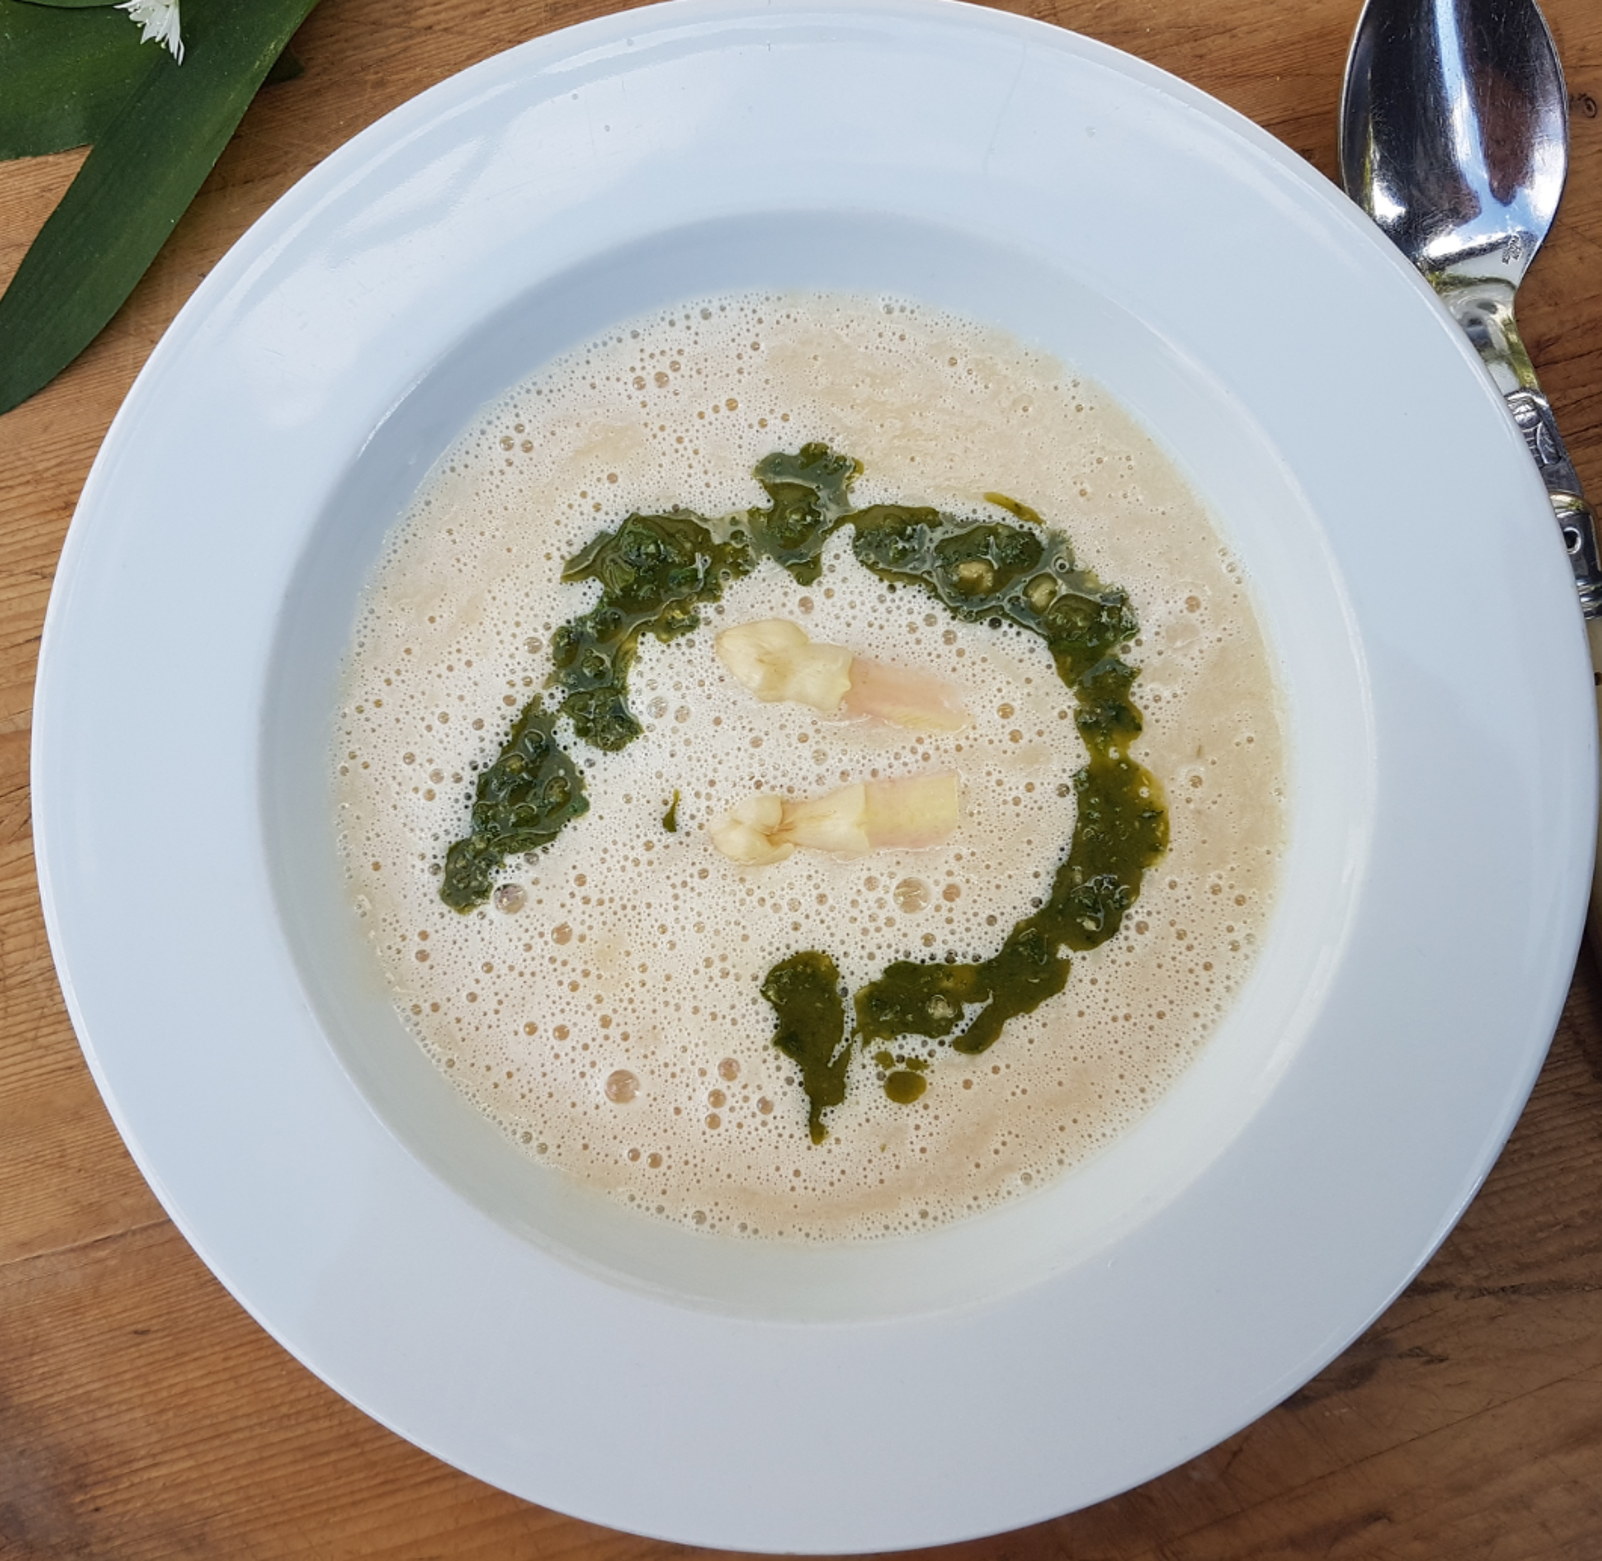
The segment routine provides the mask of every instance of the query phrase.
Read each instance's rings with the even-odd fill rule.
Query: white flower
[[[181,65],[184,57],[184,48],[180,32],[179,0],[124,0],[116,7],[127,13],[132,21],[142,27],[141,43],[153,40],[166,46]]]

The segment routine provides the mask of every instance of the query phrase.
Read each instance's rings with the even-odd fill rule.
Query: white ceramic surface
[[[1351,205],[1282,145],[1200,93],[1102,45],[1003,14],[940,3],[779,5],[683,0],[544,37],[440,85],[355,138],[278,202],[204,282],[150,360],[105,441],[69,535],[47,621],[35,714],[34,813],[46,917],[74,1024],[119,1129],[174,1220],[240,1302],[313,1371],[399,1433],[492,1483],[585,1518],[689,1542],[764,1550],[847,1551],[925,1545],[1023,1524],[1111,1495],[1200,1451],[1294,1390],[1367,1324],[1435,1248],[1489,1168],[1535,1077],[1568,982],[1589,869],[1596,773],[1587,659],[1566,562],[1521,439],[1431,293]],[[1279,657],[1292,712],[1296,822],[1280,912],[1257,974],[1202,1060],[1134,1132],[1060,1184],[988,1216],[914,1240],[827,1249],[733,1243],[652,1225],[524,1160],[462,1104],[397,1025],[343,903],[324,773],[337,660],[378,541],[436,455],[483,401],[599,327],[696,292],[770,284],[895,292],[963,310],[1048,346],[1110,387],[1183,466],[1249,568]]]

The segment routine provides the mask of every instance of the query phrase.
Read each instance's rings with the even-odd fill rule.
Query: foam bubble
[[[1281,723],[1266,652],[1239,567],[1167,460],[1096,387],[1010,336],[897,298],[743,295],[699,300],[619,327],[555,362],[485,411],[440,460],[388,541],[358,615],[336,729],[341,841],[356,903],[404,1018],[430,1055],[517,1145],[642,1210],[691,1226],[745,1235],[867,1237],[927,1228],[1044,1184],[1127,1128],[1187,1066],[1244,980],[1269,913],[1285,830]],[[829,950],[854,989],[895,959],[985,959],[1048,888],[1073,829],[1070,777],[1084,759],[1067,694],[1037,638],[957,621],[922,591],[893,589],[859,566],[838,534],[809,588],[768,563],[730,587],[696,632],[666,645],[644,637],[629,691],[646,733],[618,755],[572,745],[592,806],[545,851],[507,864],[492,902],[462,917],[437,899],[444,849],[466,829],[474,778],[547,674],[550,633],[593,603],[595,586],[560,583],[561,561],[630,512],[683,505],[716,515],[766,501],[749,472],[765,453],[822,438],[864,462],[855,501],[920,501],[979,516],[988,490],[1022,499],[1071,536],[1082,561],[1128,589],[1144,630],[1132,653],[1147,730],[1136,752],[1167,787],[1174,843],[1114,941],[1077,959],[1067,990],[974,1059],[924,1041],[898,1044],[895,1071],[928,1080],[910,1104],[891,1100],[865,1057],[821,1147],[807,1141],[806,1105],[758,988],[767,968],[799,947]],[[932,671],[961,686],[975,723],[958,734],[913,734],[756,702],[726,675],[711,646],[722,626],[779,615],[870,657]],[[963,776],[963,824],[943,847],[846,861],[803,851],[777,867],[738,869],[710,846],[708,823],[754,790],[806,796],[864,779],[952,767]],[[662,822],[677,791],[677,832]]]

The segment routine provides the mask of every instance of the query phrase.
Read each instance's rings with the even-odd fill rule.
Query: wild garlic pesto
[[[700,626],[699,608],[721,599],[726,584],[773,558],[802,586],[818,580],[820,553],[831,535],[848,525],[857,562],[893,586],[920,586],[960,619],[999,628],[1004,620],[1042,638],[1076,705],[1074,719],[1090,760],[1072,776],[1075,828],[1044,903],[1014,926],[994,954],[980,962],[898,961],[854,995],[855,1028],[847,1030],[835,962],[824,951],[799,951],[770,970],[762,990],[779,1015],[774,1044],[799,1065],[813,1143],[827,1136],[821,1113],[845,1100],[851,1046],[912,1036],[945,1039],[961,1053],[983,1053],[999,1039],[1004,1024],[1064,990],[1072,954],[1110,939],[1139,893],[1142,875],[1166,849],[1169,828],[1158,782],[1127,753],[1142,724],[1129,692],[1138,673],[1118,654],[1138,632],[1125,592],[1077,566],[1068,538],[1043,526],[1036,512],[1014,501],[1001,501],[1025,523],[967,522],[929,507],[886,503],[855,511],[849,497],[861,463],[816,441],[793,455],[774,451],[754,468],[771,503],[719,521],[677,510],[659,515],[632,514],[567,563],[562,579],[600,581],[598,604],[555,633],[551,677],[577,737],[600,749],[620,749],[643,732],[628,703],[628,676],[642,631],[669,642]],[[461,912],[491,895],[490,860],[537,848],[587,805],[570,761],[554,776],[549,716],[536,695],[523,710],[499,756],[477,781],[470,834],[449,847],[440,897]],[[885,1080],[888,1097],[909,1104],[909,1085],[894,1071]]]
[[[1237,560],[1165,456],[1100,389],[1041,351],[990,329],[895,298],[749,295],[704,299],[625,324],[576,349],[482,412],[426,479],[375,570],[353,638],[331,759],[352,900],[404,1022],[440,1068],[524,1152],[653,1216],[732,1235],[866,1238],[961,1218],[1053,1179],[1136,1121],[1204,1044],[1247,976],[1268,922],[1286,829],[1283,740],[1271,664]],[[751,473],[765,458],[814,443],[863,466],[841,503],[865,523],[835,526],[822,541],[793,507],[775,548],[694,608],[700,624],[665,639],[642,627],[628,665],[624,709],[640,733],[616,748],[594,748],[555,707],[581,688],[549,687],[560,631],[597,607],[597,584],[560,579],[565,563],[635,516],[733,517],[778,506]],[[1081,906],[1117,930],[1088,951],[1042,936],[1046,971],[1069,950],[1072,978],[981,1053],[958,1050],[994,1001],[973,998],[1020,923],[1060,932],[1059,881],[1096,814],[1074,777],[1098,769],[1097,744],[1136,767],[1130,801],[1166,803],[1171,841],[1159,863],[1139,868],[1138,901]],[[813,849],[760,869],[733,864],[710,844],[711,825],[746,797],[801,798],[950,771],[961,776],[961,824],[942,845],[840,860]],[[971,721],[959,730],[917,732],[754,697],[717,659],[716,637],[732,626],[777,618],[885,666],[917,669],[958,689]],[[1119,709],[1133,691],[1114,666],[1065,684],[1046,638],[1003,612],[967,617],[897,570],[924,547],[954,596],[1014,569],[1015,596],[1044,571],[1010,549],[1058,530],[1124,597],[1105,656],[1139,671],[1137,733]],[[477,789],[526,707],[543,692],[550,737],[573,771],[550,770],[552,814],[586,801],[547,842],[490,870],[491,897],[462,914],[440,899],[447,850],[476,827]],[[1154,837],[1136,830],[1128,859],[1107,869],[1127,888]],[[615,732],[610,692],[580,713]],[[859,533],[894,551],[861,556]]]

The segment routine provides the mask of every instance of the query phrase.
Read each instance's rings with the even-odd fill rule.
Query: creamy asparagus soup
[[[898,299],[785,294],[705,298],[617,328],[556,362],[485,411],[440,460],[388,541],[360,608],[337,721],[338,822],[355,905],[405,1021],[437,1065],[525,1152],[651,1215],[743,1236],[871,1237],[961,1218],[1058,1176],[1143,1114],[1206,1042],[1249,970],[1269,916],[1287,827],[1283,745],[1274,675],[1240,567],[1170,463],[1097,386],[999,331]]]

